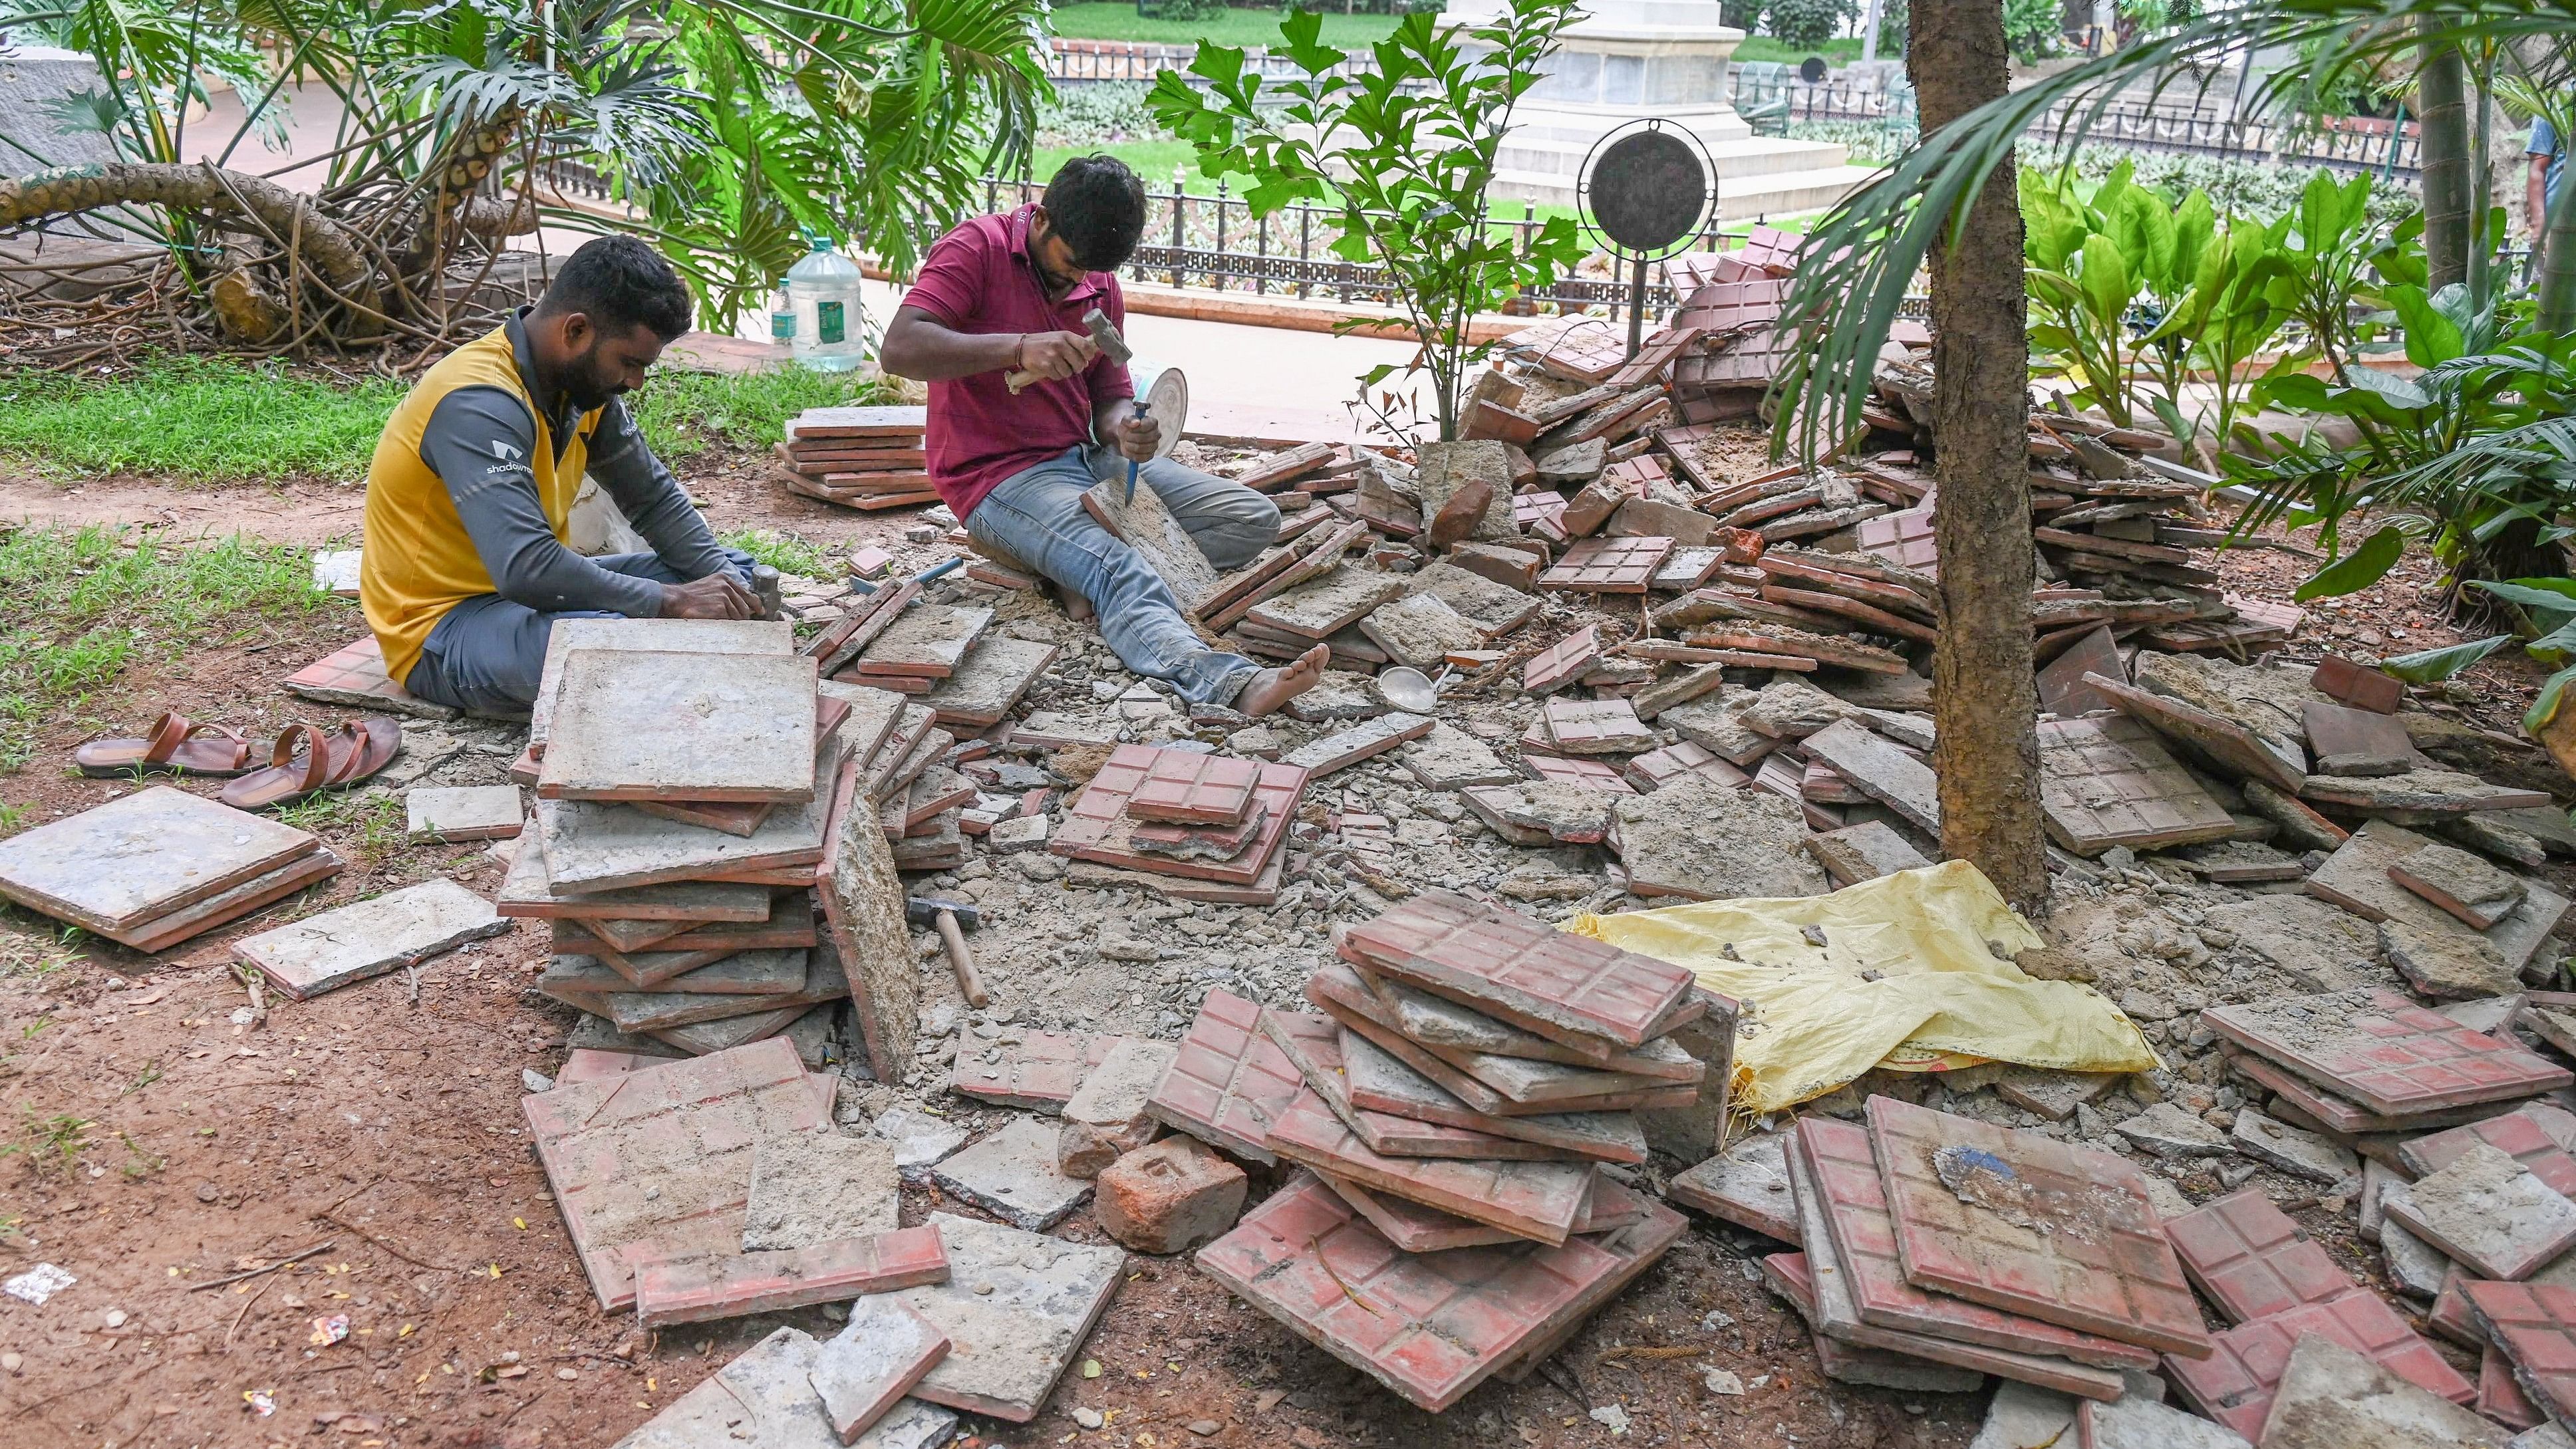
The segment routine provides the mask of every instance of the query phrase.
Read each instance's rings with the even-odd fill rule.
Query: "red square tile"
[[[2473,1400],[2477,1390],[2374,1292],[2361,1286],[2330,1302],[2308,1304],[2219,1333],[2214,1352],[2206,1359],[2190,1360],[2168,1355],[2164,1371],[2184,1397],[2204,1414],[2249,1439],[2259,1436],[2295,1344],[2304,1334],[2322,1334],[2428,1391],[2465,1406]]]
[[[1581,755],[1636,752],[1656,747],[1658,739],[1638,717],[1631,701],[1625,698],[1581,699],[1559,696],[1546,699],[1539,717],[1558,752]]]
[[[2247,1189],[2165,1223],[2165,1230],[2188,1276],[2236,1322],[2247,1322],[2306,1304],[2332,1301],[2355,1287],[2353,1280],[2259,1189]]]
[[[2510,1358],[2519,1385],[2539,1407],[2561,1422],[2576,1420],[2576,1290],[2552,1284],[2512,1283],[2466,1280],[2460,1284],[2473,1316],[2488,1338]]]
[[[1879,1096],[1866,1103],[1872,1146],[1896,1225],[1897,1245],[1909,1283],[2064,1326],[2176,1353],[2206,1355],[2211,1340],[2137,1167],[2113,1155]]]
[[[1129,800],[1166,752],[1201,760],[1190,752],[1168,752],[1141,745],[1121,744],[1081,793],[1068,802],[1048,844],[1052,853],[1125,868],[1238,885],[1253,885],[1269,868],[1292,823],[1309,773],[1297,766],[1261,763],[1253,795],[1264,811],[1261,833],[1238,856],[1227,860],[1179,860],[1134,850],[1130,835],[1139,822],[1126,812]]]
[[[1684,968],[1550,927],[1542,922],[1448,892],[1433,890],[1344,932],[1338,948],[1344,959],[1502,1018],[1535,1033],[1601,1054],[1601,1037],[1632,1048],[1704,1013],[1705,1003],[1690,994],[1695,978]]]
[[[1537,582],[1542,589],[1593,592],[1645,593],[1653,576],[1676,543],[1669,537],[1625,537],[1621,538],[1586,538],[1573,543],[1556,563],[1542,574]]]
[[[370,634],[287,676],[280,684],[290,693],[305,694],[319,692],[319,698],[335,694],[367,696],[394,702],[422,703],[389,677],[378,640]]]
[[[1524,666],[1523,686],[1528,693],[1545,695],[1574,682],[1599,662],[1604,648],[1597,625],[1586,626],[1531,656]]]
[[[2544,1416],[2523,1391],[2514,1376],[2511,1360],[2500,1350],[2489,1344],[2482,1357],[2475,1408],[2478,1413],[2516,1430],[2530,1429],[2542,1422]]]
[[[1350,1205],[1309,1174],[1300,1174],[1195,1257],[1198,1266],[1248,1302],[1427,1412],[1445,1410],[1481,1382],[1614,1296],[1676,1241],[1685,1226],[1678,1213],[1649,1202],[1641,1222],[1552,1246],[1527,1243],[1416,1254],[1398,1251]]]
[[[1267,1146],[1280,1157],[1390,1194],[1541,1242],[1564,1243],[1589,1197],[1594,1171],[1590,1163],[1387,1157],[1373,1152],[1301,1081],[1301,1092],[1271,1126]]]
[[[2200,1018],[2213,1032],[2285,1066],[2372,1111],[2391,1117],[2531,1096],[2576,1082],[2576,1074],[2524,1049],[2417,1006],[2402,994],[2378,988],[2362,989],[2207,1009]]]
[[[1266,1144],[1270,1125],[1305,1085],[1296,1065],[1258,1027],[1263,1008],[1248,999],[1218,989],[1208,993],[1173,1062],[1147,1102],[1148,1110],[1157,1120],[1239,1156],[1268,1164],[1276,1160]]]
[[[1897,1250],[1895,1222],[1890,1214],[1867,1130],[1858,1125],[1810,1115],[1800,1120],[1789,1149],[1802,1155],[1809,1181],[1816,1183],[1836,1253],[1861,1319],[1882,1327],[2031,1354],[2051,1354],[2098,1367],[2154,1368],[2156,1354],[2150,1349],[2070,1329],[1943,1294],[1929,1293],[1906,1282]]]
[[[1260,777],[1259,762],[1184,751],[1158,750],[1128,797],[1127,814],[1145,820],[1183,824],[1230,825],[1241,822],[1250,809]]]
[[[1004,1105],[1047,1111],[1059,1111],[1091,1069],[1101,1063],[1116,1044],[1127,1038],[1106,1034],[1067,1035],[1031,1031],[1019,1043],[992,1048],[994,1060],[987,1062],[979,1051],[971,1060],[961,1057],[952,1068],[951,1090],[961,1095]]]
[[[2483,1142],[2511,1156],[2547,1186],[2563,1195],[2576,1196],[2576,1156],[2569,1149],[2576,1141],[2576,1115],[2546,1104],[2531,1103],[2513,1112],[2410,1140],[2399,1147],[2399,1157],[2418,1178],[2448,1166],[2474,1145]]]
[[[1630,758],[1623,767],[1626,778],[1642,791],[1651,791],[1682,779],[1702,779],[1730,788],[1744,787],[1751,780],[1745,771],[1694,743],[1683,741]]]

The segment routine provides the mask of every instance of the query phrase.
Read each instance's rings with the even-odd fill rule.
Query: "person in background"
[[[1220,572],[1249,563],[1277,539],[1280,515],[1272,500],[1240,485],[1156,456],[1159,426],[1131,405],[1135,387],[1125,366],[1102,354],[1080,319],[1095,306],[1124,334],[1124,296],[1113,272],[1129,258],[1142,235],[1146,197],[1136,174],[1112,156],[1070,159],[1051,179],[1040,203],[965,222],[937,242],[887,329],[879,358],[885,372],[929,383],[925,445],[933,485],[973,538],[1091,602],[1105,639],[1130,671],[1170,683],[1185,699],[1262,716],[1319,683],[1330,649],[1319,644],[1285,667],[1267,669],[1202,640],[1153,566],[1086,511],[1082,495],[1100,481],[1123,490],[1129,459],[1142,463],[1139,487],[1150,488]],[[1034,378],[1014,392],[1005,378],[1021,371]]]
[[[392,413],[372,457],[364,505],[361,605],[391,678],[423,700],[483,714],[525,714],[536,695],[552,624],[559,618],[616,616],[745,619],[757,614],[748,554],[720,546],[685,491],[648,447],[621,399],[691,322],[690,294],[669,262],[635,236],[601,236],[581,246],[556,270],[542,299],[431,367]],[[595,478],[652,549],[591,559],[566,546],[568,514],[585,472]]]
[[[2547,206],[2554,204],[2564,182],[2567,159],[2566,142],[2546,116],[2534,115],[2525,151],[2529,160],[2527,199],[2530,235],[2536,240],[2545,234],[2547,227]]]

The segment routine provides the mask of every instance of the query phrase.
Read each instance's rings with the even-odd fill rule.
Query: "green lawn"
[[[402,383],[372,378],[347,387],[305,373],[185,356],[159,358],[108,378],[27,372],[0,378],[0,456],[74,474],[155,473],[180,482],[275,482],[300,476],[349,482],[363,479],[383,422],[408,389]],[[651,444],[665,460],[688,457],[722,441],[755,446],[776,440],[786,419],[809,407],[869,401],[868,385],[853,378],[784,368],[740,376],[659,369],[628,402]]]
[[[1192,21],[1141,18],[1134,4],[1108,0],[1085,0],[1054,6],[1050,21],[1055,34],[1069,38],[1144,41],[1180,45],[1200,41],[1242,47],[1277,44],[1281,10],[1229,8],[1219,15]],[[1367,45],[1390,34],[1398,17],[1381,14],[1339,14],[1327,10],[1323,15],[1322,40],[1341,49]]]
[[[1840,66],[1856,63],[1860,59],[1861,41],[1857,36],[1835,38],[1814,49],[1795,47],[1768,36],[1748,36],[1735,50],[1734,59],[1741,62],[1776,61],[1794,65],[1812,55],[1822,55],[1831,65]]]

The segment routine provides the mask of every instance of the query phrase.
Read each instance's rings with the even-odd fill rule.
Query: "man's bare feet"
[[[1247,683],[1234,702],[1233,708],[1241,714],[1258,717],[1277,711],[1294,698],[1312,689],[1319,683],[1330,656],[1329,645],[1317,644],[1288,665],[1262,670]]]

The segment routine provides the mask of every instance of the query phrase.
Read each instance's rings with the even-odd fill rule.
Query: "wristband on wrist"
[[[1023,333],[1016,337],[1012,359],[1012,369],[1018,371],[1025,371],[1024,352],[1028,334]]]

